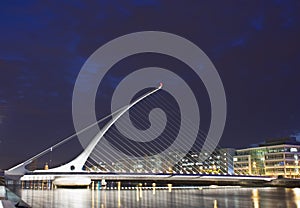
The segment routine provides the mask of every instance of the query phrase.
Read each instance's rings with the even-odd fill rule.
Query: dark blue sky
[[[211,59],[220,75],[226,91],[228,106],[228,118],[221,145],[229,147],[244,147],[270,138],[293,135],[300,132],[300,87],[299,83],[300,75],[300,2],[284,0],[268,1],[191,1],[174,1],[134,0],[130,1],[71,1],[9,1],[0,3],[0,141],[0,168],[7,168],[59,141],[74,132],[71,112],[72,92],[76,77],[85,61],[95,50],[108,41],[128,33],[149,30],[165,31],[185,37],[199,46]],[[121,78],[111,76],[107,81],[112,91],[116,80]]]

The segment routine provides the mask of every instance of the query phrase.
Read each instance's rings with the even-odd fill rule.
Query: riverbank
[[[266,183],[267,186],[276,187],[294,188],[300,188],[300,179],[295,179],[283,178],[279,178],[281,179],[276,179]]]

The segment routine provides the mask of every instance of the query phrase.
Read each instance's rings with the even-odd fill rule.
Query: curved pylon
[[[161,89],[163,85],[164,84],[160,83],[159,87],[151,91],[139,98],[128,106],[124,107],[124,109],[115,115],[92,140],[88,145],[83,151],[81,154],[80,154],[73,160],[64,165],[46,170],[37,170],[34,172],[78,172],[83,171],[82,169],[86,161],[92,152],[95,147],[104,135],[115,122],[127,111],[135,105],[147,97]],[[24,167],[30,163],[30,161],[28,162],[24,162],[6,171],[5,170],[5,175],[23,175],[27,172],[30,172]]]

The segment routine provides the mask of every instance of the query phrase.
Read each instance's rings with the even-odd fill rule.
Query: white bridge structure
[[[160,173],[126,173],[104,172],[89,172],[83,169],[84,166],[87,160],[98,143],[104,135],[109,129],[125,112],[147,97],[155,93],[161,89],[163,85],[161,82],[158,87],[142,96],[130,104],[118,110],[111,119],[91,141],[83,151],[73,160],[61,166],[44,170],[40,170],[30,171],[26,169],[26,166],[31,163],[36,159],[42,156],[54,148],[71,139],[70,137],[20,164],[4,172],[7,178],[21,178],[22,181],[51,181],[58,186],[87,186],[93,181],[102,181],[106,180],[121,181],[159,181],[168,183],[177,182],[189,182],[193,183],[204,182],[208,182],[213,183],[217,181],[221,182],[228,182],[231,184],[235,184],[235,182],[245,181],[260,182],[269,182],[275,179],[271,177],[256,176],[220,174],[196,174]]]

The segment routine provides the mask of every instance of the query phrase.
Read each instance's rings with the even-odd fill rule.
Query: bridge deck
[[[21,178],[22,181],[39,180],[53,180],[58,177],[74,177],[83,176],[91,178],[93,180],[99,180],[103,179],[108,180],[132,180],[130,181],[142,180],[147,181],[152,180],[175,181],[216,181],[214,180],[223,181],[238,181],[242,180],[263,181],[271,181],[276,178],[261,176],[234,175],[224,175],[202,174],[174,174],[156,173],[158,174],[150,173],[111,173],[89,172],[81,172],[67,173],[59,172],[61,173],[47,172],[33,172],[25,175]]]

